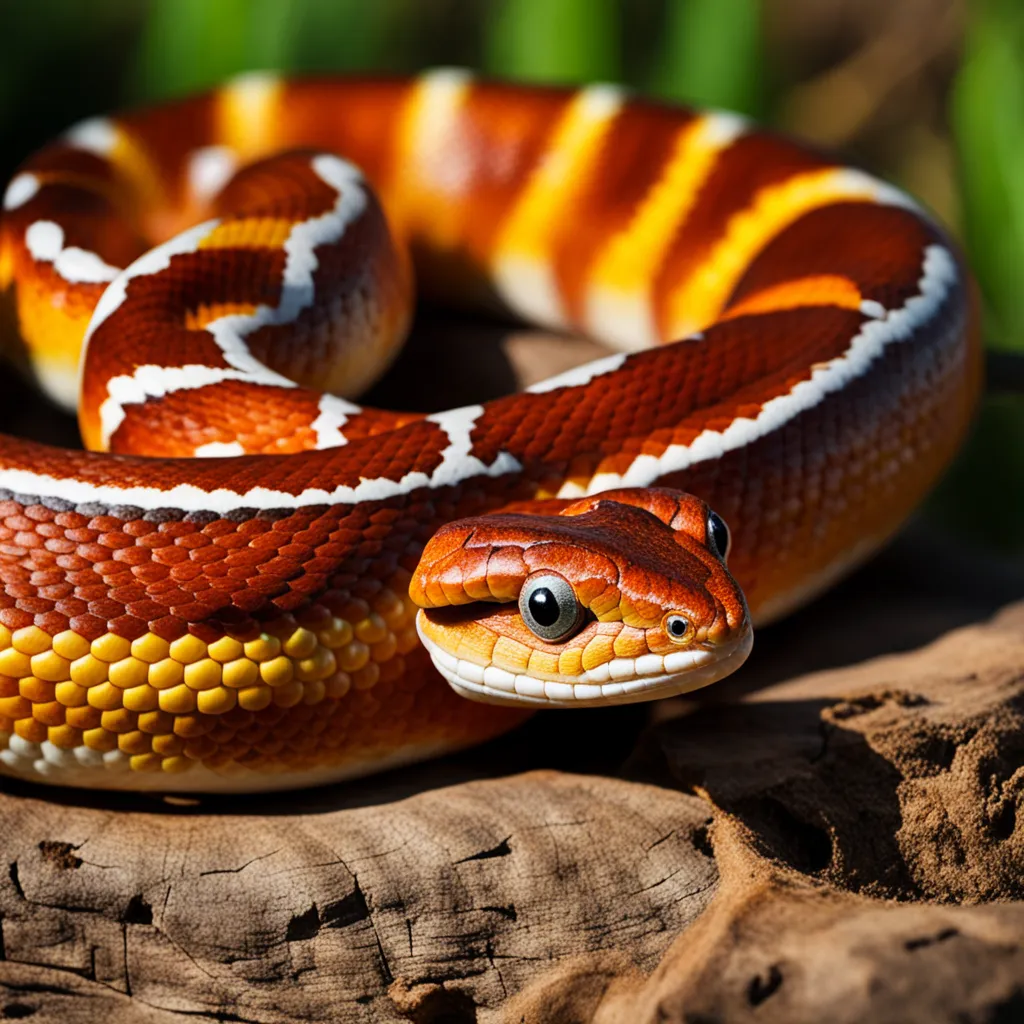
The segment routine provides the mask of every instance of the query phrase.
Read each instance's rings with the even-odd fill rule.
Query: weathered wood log
[[[723,814],[711,830],[721,879],[715,900],[702,917],[675,941],[657,969],[646,979],[635,967],[606,954],[570,960],[507,1003],[501,1021],[552,1024],[573,1020],[605,1024],[635,1024],[639,1021],[663,1024],[766,1024],[855,1024],[923,1024],[1024,1020],[1024,904],[1018,902],[981,906],[957,906],[885,901],[843,892],[759,857],[754,851],[760,840]]]
[[[139,1005],[248,1020],[389,1019],[387,989],[395,980],[410,990],[467,984],[473,1003],[497,1005],[550,962],[582,950],[626,949],[637,967],[651,969],[673,935],[698,917],[711,898],[718,875],[702,837],[709,815],[698,797],[621,781],[544,772],[435,790],[396,803],[337,810],[338,792],[327,789],[295,814],[284,798],[261,814],[255,805],[238,814],[160,813],[64,806],[29,796],[4,798],[2,825],[7,874],[0,891],[7,962],[37,965],[38,982],[58,991],[70,982],[80,991],[89,978],[90,997],[67,1006],[63,1020],[95,1020],[94,998],[121,992]],[[8,978],[9,999],[16,997],[25,968]]]

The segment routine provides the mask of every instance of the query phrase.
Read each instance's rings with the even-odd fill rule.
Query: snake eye
[[[553,574],[543,574],[529,578],[523,587],[519,599],[519,611],[526,625],[541,639],[551,643],[556,643],[566,639],[578,629],[583,619],[583,611],[570,584],[561,576]]]
[[[691,626],[688,620],[680,614],[671,614],[665,617],[665,630],[669,638],[676,643],[684,643],[688,641],[692,634]]]
[[[706,526],[707,537],[713,550],[724,562],[727,558],[731,542],[730,532],[724,520],[714,511],[709,511]]]

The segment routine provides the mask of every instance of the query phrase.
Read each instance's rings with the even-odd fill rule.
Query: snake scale
[[[978,334],[968,274],[943,232],[900,190],[727,113],[694,111],[633,97],[608,84],[571,90],[492,83],[446,69],[411,79],[290,79],[250,74],[203,96],[79,124],[29,159],[7,186],[0,232],[0,271],[9,353],[56,403],[77,408],[86,452],[0,436],[0,771],[73,786],[207,791],[281,788],[340,779],[465,746],[506,730],[539,706],[581,706],[653,698],[706,684],[736,668],[750,650],[751,628],[808,601],[885,542],[932,485],[964,437],[980,382]],[[414,277],[420,294],[477,308],[500,306],[534,325],[589,334],[616,353],[502,399],[428,415],[364,408],[351,401],[389,364],[409,325]]]

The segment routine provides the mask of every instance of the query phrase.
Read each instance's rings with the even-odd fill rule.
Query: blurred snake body
[[[270,789],[338,779],[456,749],[504,731],[535,707],[630,701],[702,685],[735,667],[749,651],[749,616],[765,622],[812,598],[878,547],[917,505],[959,446],[979,383],[977,332],[965,270],[942,232],[899,190],[732,116],[659,105],[602,85],[573,91],[478,82],[462,72],[437,71],[412,80],[241,78],[208,95],[78,125],[27,161],[8,185],[0,230],[0,269],[11,354],[56,402],[78,409],[86,452],[0,436],[0,770],[24,778],[81,786],[186,790]],[[506,398],[426,416],[364,408],[350,401],[386,367],[409,324],[412,277],[425,295],[476,307],[501,307],[538,326],[589,334],[617,352]],[[520,618],[527,587],[553,577],[580,613],[565,635],[538,641]],[[708,505],[731,526],[729,569],[713,528]]]

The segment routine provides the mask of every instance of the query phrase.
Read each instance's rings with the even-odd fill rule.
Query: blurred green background
[[[235,72],[262,66],[298,71],[412,71],[438,64],[458,64],[517,79],[568,82],[614,80],[662,97],[736,109],[831,149],[902,185],[929,205],[964,244],[981,285],[987,343],[995,353],[1024,353],[1024,0],[374,0],[5,0],[0,7],[0,167],[6,178],[26,154],[80,117],[209,86]],[[1024,375],[1006,358],[989,381],[995,391],[985,402],[974,439],[929,506],[928,517],[992,547],[1024,553]]]

